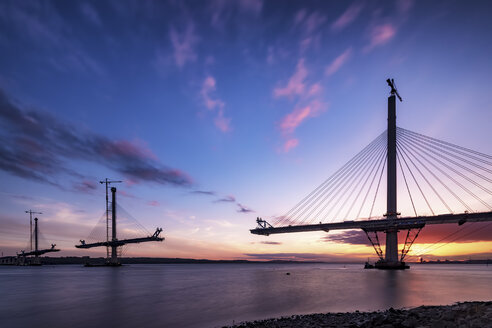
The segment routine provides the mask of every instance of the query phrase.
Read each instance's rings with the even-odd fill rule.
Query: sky
[[[98,182],[106,178],[124,181],[116,186],[119,205],[150,233],[162,226],[165,242],[130,245],[124,252],[128,256],[232,259],[358,260],[376,256],[367,241],[358,231],[260,236],[249,234],[258,216],[270,221],[281,216],[386,129],[388,87],[385,79],[394,78],[403,102],[397,104],[397,123],[400,127],[492,155],[490,139],[491,104],[492,44],[489,1],[266,1],[258,0],[216,1],[0,1],[0,251],[10,256],[29,246],[29,208],[38,212],[44,247],[54,242],[62,250],[58,256],[104,256],[104,249],[78,250],[73,246],[100,228],[105,209],[105,187]],[[427,254],[425,258],[483,258],[492,255],[492,228],[488,226]],[[415,254],[459,229],[454,226],[425,227],[414,246]],[[376,207],[376,216],[384,214],[384,205]],[[131,234],[133,227],[122,223]]]

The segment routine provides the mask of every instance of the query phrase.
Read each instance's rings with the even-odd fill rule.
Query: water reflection
[[[0,319],[3,327],[27,327],[35,323],[39,326],[64,327],[116,326],[121,327],[213,327],[240,321],[303,313],[360,311],[428,305],[448,304],[458,301],[492,299],[492,266],[452,265],[417,265],[406,271],[389,271],[365,270],[359,265],[329,265],[325,264],[287,265],[259,264],[201,264],[197,265],[135,265],[118,268],[85,268],[78,266],[57,266],[36,268],[0,267]]]

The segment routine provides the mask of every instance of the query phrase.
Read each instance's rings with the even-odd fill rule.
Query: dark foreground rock
[[[423,327],[434,328],[443,328],[466,327],[475,328],[492,327],[492,302],[465,302],[447,306],[423,306],[406,310],[402,309],[395,309],[391,308],[385,311],[369,312],[334,313],[320,314],[300,315],[250,322],[245,322],[230,327],[263,327],[267,328],[302,327],[348,327],[352,328],[367,327],[373,327],[390,328],[394,327],[403,328]]]

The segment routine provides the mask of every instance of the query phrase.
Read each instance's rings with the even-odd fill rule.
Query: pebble
[[[375,327],[392,328],[396,327],[409,328],[447,328],[464,327],[471,328],[475,327],[484,328],[492,328],[492,302],[464,302],[446,306],[422,306],[411,309],[397,309],[391,308],[385,311],[365,312],[356,311],[351,313],[335,313],[300,315],[241,323],[227,327],[231,328],[276,328],[313,327],[311,328],[324,327],[370,328]]]

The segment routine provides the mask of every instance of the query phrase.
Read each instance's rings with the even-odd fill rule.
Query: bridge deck
[[[60,250],[61,249],[57,249],[51,248],[52,249],[47,249],[35,251],[25,252],[18,254],[18,256],[37,256],[45,254],[51,252],[59,252]]]
[[[83,243],[74,247],[78,248],[89,248],[105,246],[118,246],[116,247],[122,246],[126,244],[138,243],[152,241],[163,241],[164,239],[165,238],[154,236],[149,237],[137,238],[131,239],[127,239],[111,241],[100,242],[92,243],[89,244]]]
[[[369,220],[347,221],[336,223],[326,223],[278,227],[260,227],[250,230],[251,234],[264,235],[298,232],[321,231],[327,232],[331,230],[361,229],[369,231],[384,231],[391,228],[402,229],[418,228],[428,224],[440,224],[457,223],[461,225],[466,222],[477,222],[492,221],[492,211],[490,212],[469,213],[455,214],[448,214],[433,216],[407,217],[401,218],[394,220],[385,219],[379,220]]]

